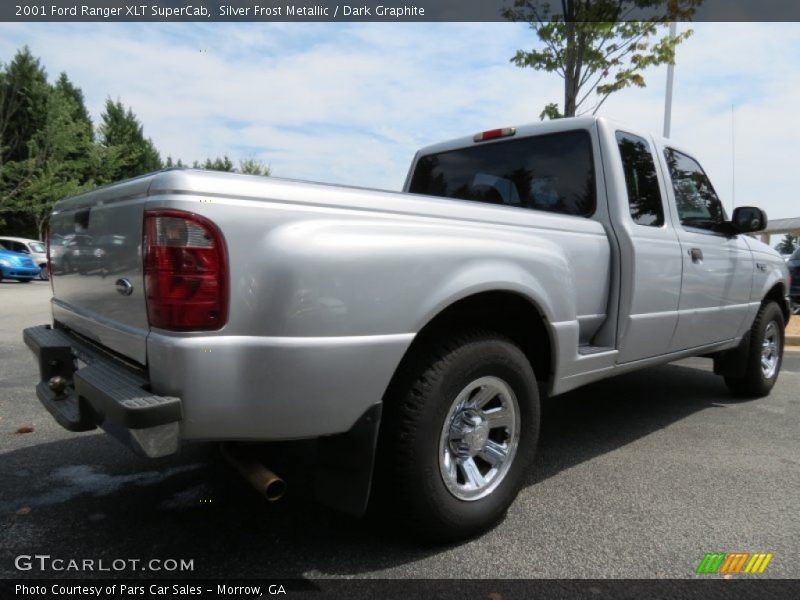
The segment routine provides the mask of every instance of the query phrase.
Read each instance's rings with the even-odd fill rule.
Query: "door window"
[[[727,219],[723,206],[702,167],[692,158],[680,152],[670,148],[665,148],[665,155],[672,181],[678,215],[681,223],[684,227],[704,229],[713,231]]]

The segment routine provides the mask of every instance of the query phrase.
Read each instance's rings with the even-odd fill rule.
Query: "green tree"
[[[774,248],[779,252],[783,254],[791,254],[797,249],[799,240],[798,236],[795,236],[787,233],[779,244]]]
[[[214,159],[208,158],[202,163],[194,161],[192,168],[227,172],[234,172],[234,164],[226,154],[223,158],[218,157]]]
[[[171,156],[168,156],[164,166],[167,168],[171,168],[176,167],[181,168],[185,166],[181,159],[174,161]]]
[[[269,166],[254,158],[243,159],[239,161],[238,166],[234,166],[233,161],[226,155],[221,158],[218,157],[214,159],[208,158],[202,163],[198,161],[194,161],[193,168],[209,170],[266,176],[271,175],[271,170]]]
[[[271,168],[255,158],[248,158],[239,161],[239,166],[237,170],[239,173],[266,176],[271,175]]]
[[[504,17],[515,22],[528,22],[542,43],[540,47],[529,50],[518,50],[511,60],[516,66],[557,73],[564,81],[563,107],[556,102],[548,103],[539,115],[541,119],[567,117],[590,113],[595,114],[611,94],[631,86],[646,87],[642,72],[648,67],[674,62],[676,47],[692,33],[690,29],[675,36],[658,34],[671,21],[689,19],[703,0],[562,0],[560,13],[552,11],[550,3],[533,0],[514,0],[514,6],[504,10]],[[648,16],[645,21],[627,20],[640,14]]]
[[[0,70],[0,176],[5,162],[25,160],[28,156],[28,144],[35,132],[41,129],[44,124],[49,89],[46,73],[39,60],[32,56],[27,46],[20,49],[10,63]]]
[[[163,168],[161,158],[151,139],[145,138],[142,125],[130,108],[126,109],[121,102],[107,99],[104,112],[101,116],[101,123],[98,129],[98,141],[100,149],[99,179],[103,182],[110,182],[132,177]]]
[[[34,133],[28,144],[28,156],[25,160],[9,162],[4,166],[10,180],[15,182],[14,194],[6,197],[2,210],[27,216],[33,223],[40,238],[53,204],[61,198],[80,192],[93,184],[89,176],[92,169],[91,160],[93,149],[91,123],[79,116],[79,107],[73,96],[55,86],[48,94],[42,127]]]

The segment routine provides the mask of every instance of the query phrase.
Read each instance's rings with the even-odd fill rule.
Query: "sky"
[[[120,99],[135,112],[162,155],[189,162],[226,154],[235,160],[254,157],[270,165],[275,176],[399,190],[414,153],[421,146],[491,128],[535,122],[545,103],[562,100],[564,86],[558,75],[517,68],[508,61],[517,49],[536,46],[536,34],[522,23],[170,23],[154,24],[88,23],[80,24],[4,23],[0,25],[0,61],[8,62],[19,47],[28,45],[54,79],[63,70],[83,90],[90,113],[97,123],[106,98]],[[762,206],[771,218],[800,217],[800,193],[796,182],[800,155],[800,117],[797,110],[800,88],[800,23],[695,23],[678,27],[695,31],[677,53],[671,138],[694,153],[710,176],[726,207],[748,204]],[[663,125],[666,66],[646,71],[647,88],[626,90],[610,97],[598,114],[660,135]]]

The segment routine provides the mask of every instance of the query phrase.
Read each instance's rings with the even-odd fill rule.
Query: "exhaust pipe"
[[[284,494],[286,490],[286,485],[285,481],[249,454],[234,445],[222,444],[220,448],[223,456],[229,464],[235,468],[244,478],[253,487],[270,502],[278,501]]]

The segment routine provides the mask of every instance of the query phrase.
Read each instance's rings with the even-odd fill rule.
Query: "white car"
[[[48,280],[47,259],[47,255],[44,242],[37,240],[18,237],[0,237],[0,249],[4,249],[15,252],[27,254],[39,268],[39,279],[44,280]]]

